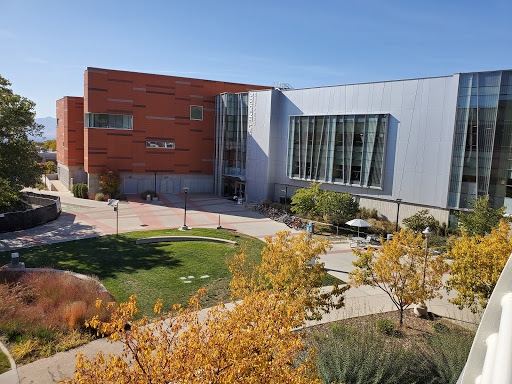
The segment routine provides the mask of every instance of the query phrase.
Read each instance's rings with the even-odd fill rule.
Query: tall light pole
[[[189,229],[186,224],[186,220],[187,204],[187,196],[189,188],[188,187],[184,187],[183,190],[185,194],[185,198],[184,213],[184,223],[182,227],[181,226],[181,230],[187,230]]]
[[[429,250],[428,246],[429,240],[433,233],[428,226],[422,233],[425,238],[425,248],[424,265],[423,270],[422,293],[424,296],[425,292],[426,274],[427,262],[429,254]],[[426,316],[428,313],[428,309],[425,303],[423,301],[417,304],[414,311],[417,316]]]
[[[399,214],[400,204],[402,200],[403,199],[398,198],[397,200],[396,198],[397,206],[397,212],[396,223],[396,227],[395,232],[398,232],[399,222]]]
[[[109,170],[109,179],[108,190],[109,198],[112,198],[112,187],[111,180],[113,172],[112,170]]]
[[[290,185],[286,184],[285,185],[285,189],[280,191],[284,191],[285,193],[285,209],[287,209],[287,200],[288,192],[287,194],[288,186]]]

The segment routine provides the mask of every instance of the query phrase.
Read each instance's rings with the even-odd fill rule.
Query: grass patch
[[[0,350],[0,374],[1,374],[11,369],[10,363],[8,358],[7,355]]]
[[[195,228],[185,232],[175,229],[134,232],[119,234],[46,245],[19,250],[20,258],[27,267],[47,267],[74,271],[80,273],[97,276],[118,302],[127,301],[130,295],[137,294],[137,305],[141,310],[141,314],[152,316],[155,302],[159,299],[163,299],[163,310],[169,310],[175,302],[186,306],[190,297],[203,287],[211,289],[201,302],[202,307],[208,307],[229,299],[229,283],[231,276],[225,261],[244,246],[248,257],[259,263],[261,259],[261,251],[265,245],[264,241],[242,234],[223,230]],[[138,245],[134,242],[138,238],[171,235],[216,237],[236,241],[238,245],[204,242],[183,242],[144,244]],[[323,280],[324,285],[343,284],[341,280],[328,275]],[[10,259],[10,252],[2,252],[0,256],[0,265],[8,263]],[[210,277],[199,278],[206,275]]]
[[[74,271],[80,273],[97,276],[118,302],[126,301],[131,294],[136,294],[139,307],[144,315],[152,315],[154,305],[157,299],[163,299],[164,309],[169,310],[174,303],[187,304],[189,299],[199,288],[214,284],[218,293],[206,296],[201,305],[206,307],[217,304],[219,297],[226,297],[221,291],[227,288],[231,276],[226,264],[226,258],[240,251],[240,245],[245,245],[248,256],[259,262],[261,258],[260,254],[264,244],[261,240],[245,235],[222,230],[198,228],[185,232],[174,229],[125,233],[118,236],[112,235],[28,248],[19,250],[20,257],[27,267],[47,267]],[[222,238],[237,241],[238,245],[203,242],[183,242],[146,244],[136,245],[135,240],[142,237],[173,235],[203,236]],[[10,252],[2,252],[0,256],[0,265],[10,262]],[[201,279],[205,274],[210,277]],[[187,280],[179,279],[186,276]]]

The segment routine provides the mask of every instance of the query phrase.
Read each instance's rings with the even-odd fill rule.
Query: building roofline
[[[107,68],[91,67],[87,67],[85,71],[92,70],[101,71],[118,72],[123,73],[134,74],[132,73],[138,74],[154,76],[160,76],[169,78],[173,78],[187,80],[195,80],[219,83],[238,85],[249,85],[261,87],[266,87],[265,85],[252,84],[242,83],[230,82],[219,80],[214,80],[197,78],[177,76],[173,75],[167,75],[151,73],[134,71],[122,70],[111,69]],[[267,87],[272,88],[270,86]]]

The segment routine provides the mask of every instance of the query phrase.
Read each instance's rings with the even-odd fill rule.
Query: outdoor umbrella
[[[370,227],[372,224],[364,220],[360,219],[354,219],[347,222],[346,223],[347,225],[354,226],[358,227],[358,238],[359,236],[359,231],[361,227]]]

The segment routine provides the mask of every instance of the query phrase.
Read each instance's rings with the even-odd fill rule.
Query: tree
[[[405,227],[415,232],[422,232],[428,227],[434,232],[438,232],[440,225],[438,220],[437,220],[430,214],[428,209],[424,209],[426,210],[421,210],[409,217],[402,220]]]
[[[45,170],[44,168],[45,174],[50,174],[56,170],[57,169],[56,164],[52,161],[48,161],[44,164]]]
[[[107,305],[112,314],[109,322],[102,322],[96,317],[87,324],[101,333],[109,335],[109,340],[122,340],[124,347],[122,355],[106,355],[100,352],[92,360],[79,353],[74,378],[66,383],[104,382],[109,383],[309,383],[321,384],[314,363],[314,352],[299,363],[296,354],[306,348],[301,334],[291,330],[303,324],[308,314],[308,304],[315,300],[314,295],[322,297],[317,288],[310,287],[324,274],[319,266],[309,264],[311,258],[317,259],[318,253],[325,251],[327,244],[308,240],[305,235],[296,238],[283,232],[274,239],[267,238],[267,249],[263,252],[261,265],[250,263],[243,251],[231,260],[230,267],[234,274],[231,286],[234,294],[243,297],[242,301],[231,303],[231,310],[222,304],[210,310],[203,319],[200,315],[199,298],[204,289],[191,299],[187,309],[177,305],[164,317],[161,311],[162,304],[159,300],[155,306],[155,312],[160,317],[151,322],[146,316],[139,320],[133,320],[137,312],[135,297],[117,307],[112,303]],[[125,330],[126,323],[130,323],[130,331]],[[100,308],[104,303],[98,302]]]
[[[492,208],[489,203],[489,195],[484,196],[480,196],[472,202],[468,202],[473,211],[468,213],[462,212],[457,212],[456,214],[460,227],[466,232],[468,236],[484,236],[492,231],[492,229],[498,226],[501,220],[505,219],[505,206],[498,209]]]
[[[478,235],[470,237],[465,231],[448,253],[448,257],[452,259],[450,279],[446,283],[448,290],[454,289],[458,294],[456,298],[449,300],[460,308],[468,308],[474,313],[485,309],[488,301],[512,251],[512,241],[509,237],[509,224],[502,219],[497,228],[492,229],[490,234],[483,237]]]
[[[102,169],[99,175],[100,179],[99,182],[100,188],[100,192],[107,194],[112,198],[117,197],[120,193],[120,187],[122,180],[120,176],[119,171],[113,170]]]
[[[257,265],[248,259],[244,250],[231,261],[229,268],[233,275],[230,285],[234,299],[247,296],[250,292],[273,291],[278,292],[292,302],[301,299],[305,305],[304,312],[304,318],[313,319],[320,319],[323,312],[327,312],[331,309],[340,309],[343,305],[343,294],[350,286],[339,287],[335,285],[332,290],[321,293],[322,279],[327,274],[324,264],[319,261],[319,255],[327,252],[328,242],[322,242],[312,239],[308,239],[306,232],[294,237],[289,231],[282,231],[277,233],[275,237],[269,237],[265,238],[267,245],[263,250],[261,264]]]
[[[297,189],[292,197],[291,206],[292,204],[291,210],[292,212],[305,215],[310,215],[311,217],[320,215],[319,214],[318,208],[317,204],[320,198],[321,191],[319,187],[320,187],[321,183],[316,183],[312,182],[308,188],[303,188]]]
[[[14,94],[10,87],[11,83],[0,75],[0,182],[2,186],[0,194],[0,212],[7,210],[9,206],[15,203],[19,197],[19,193],[24,186],[33,186],[41,179],[42,171],[38,164],[38,154],[34,143],[28,140],[28,135],[40,136],[44,127],[39,124],[35,123],[35,104],[24,97]]]
[[[40,146],[43,148],[45,148],[51,150],[56,150],[56,140],[47,140]]]
[[[393,239],[384,243],[382,248],[378,250],[369,247],[366,251],[355,251],[359,259],[352,263],[357,268],[349,274],[356,286],[366,285],[378,288],[386,293],[400,312],[400,327],[403,323],[403,311],[413,303],[423,303],[436,297],[442,297],[438,292],[442,285],[442,275],[448,270],[441,255],[436,255],[426,252],[424,245],[424,241],[420,235],[416,235],[403,229],[394,235]]]
[[[356,217],[359,212],[359,205],[350,193],[346,192],[341,193],[329,190],[320,190],[321,183],[311,183],[309,188],[299,188],[292,197],[292,212],[305,215],[309,215],[310,217],[319,216],[324,217],[326,221],[336,225],[342,224],[351,219]]]
[[[341,193],[329,190],[325,190],[319,195],[318,204],[318,212],[330,223],[336,225],[341,225],[354,218],[356,218],[359,212],[359,205],[350,193],[346,192]]]

